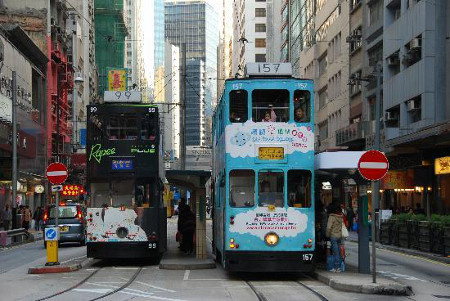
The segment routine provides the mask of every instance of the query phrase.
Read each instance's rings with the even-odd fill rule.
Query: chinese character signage
[[[382,182],[382,189],[409,189],[414,188],[413,182],[414,176],[414,171],[412,170],[391,170],[393,171],[388,171],[388,172],[385,177],[381,180]]]
[[[435,159],[435,173],[436,175],[443,174],[449,174],[450,172],[450,157],[443,157]]]
[[[82,186],[81,185],[67,184],[68,185],[63,185],[63,189],[60,193],[64,196],[77,196],[84,193],[84,190]]]
[[[113,159],[112,162],[112,170],[132,170],[133,168],[133,163],[132,159]]]
[[[108,74],[107,78],[108,82],[107,89],[109,91],[126,91],[127,89],[127,69],[111,68],[107,68],[107,74]]]

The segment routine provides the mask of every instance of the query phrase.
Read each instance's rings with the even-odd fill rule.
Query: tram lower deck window
[[[258,89],[252,91],[252,120],[255,122],[287,122],[289,119],[289,91],[281,89]]]
[[[267,206],[284,207],[284,171],[260,171],[258,175],[259,188],[258,197],[258,202],[259,206]]]
[[[234,170],[230,172],[229,179],[229,183],[230,207],[254,207],[254,196],[255,174],[253,170]]]
[[[288,181],[288,205],[291,207],[303,208],[307,208],[311,207],[311,172],[308,170],[289,170],[287,175]]]

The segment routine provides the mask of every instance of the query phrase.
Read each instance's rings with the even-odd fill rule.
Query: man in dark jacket
[[[191,210],[189,205],[185,205],[183,210],[183,214],[179,216],[180,220],[182,237],[182,249],[185,253],[190,254],[194,252],[193,239],[194,234],[196,227],[196,219],[195,215]]]

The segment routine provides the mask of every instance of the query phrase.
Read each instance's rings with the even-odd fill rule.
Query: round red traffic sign
[[[57,185],[58,184],[62,184],[67,179],[68,175],[68,171],[65,165],[61,163],[52,163],[47,167],[46,174],[47,179],[53,184]]]
[[[379,180],[383,178],[387,173],[389,168],[389,164],[388,160],[385,155],[381,152],[375,150],[371,150],[364,153],[359,160],[358,165],[358,169],[360,173],[365,179],[373,181]]]

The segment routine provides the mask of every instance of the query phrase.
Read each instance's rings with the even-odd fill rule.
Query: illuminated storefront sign
[[[110,162],[112,162],[112,170],[132,170],[133,168],[133,160],[131,159],[114,159]]]
[[[102,157],[112,155],[114,155],[116,150],[115,148],[103,149],[101,144],[94,144],[96,145],[92,146],[89,157],[89,160],[90,162],[93,157],[98,163],[101,163]]]
[[[414,188],[413,181],[414,177],[414,173],[413,170],[391,170],[393,171],[388,171],[388,172],[385,177],[381,180],[382,182],[381,188],[384,189],[407,189]]]
[[[443,157],[435,159],[435,174],[439,175],[442,174],[449,174],[450,172],[450,157]]]
[[[60,193],[64,196],[77,196],[84,193],[84,190],[82,186],[80,185],[69,184],[67,185],[63,185],[63,189]]]
[[[126,91],[127,89],[127,69],[109,69],[108,67],[108,91]]]

